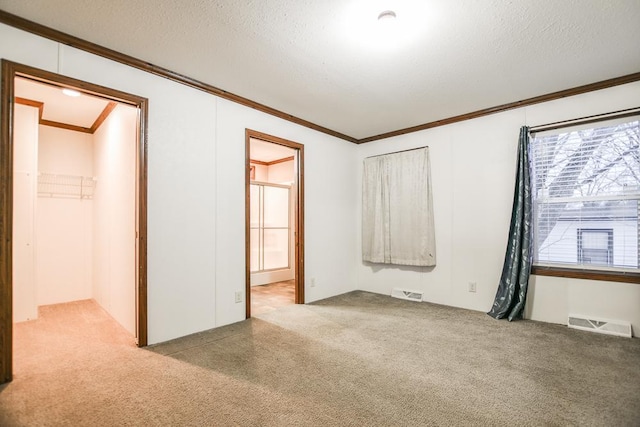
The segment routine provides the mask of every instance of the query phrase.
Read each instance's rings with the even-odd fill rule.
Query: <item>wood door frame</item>
[[[299,143],[246,128],[245,133],[245,288],[246,318],[251,318],[251,284],[250,261],[250,149],[250,139],[258,139],[270,143],[281,145],[297,150],[296,181],[297,182],[295,216],[295,287],[295,304],[304,304],[305,300],[304,271],[304,145]]]
[[[137,258],[137,323],[138,347],[147,346],[147,163],[148,99],[79,80],[3,59],[1,63],[0,114],[0,292],[0,384],[11,381],[12,375],[13,326],[12,252],[13,200],[13,124],[15,99],[14,85],[15,77],[23,76],[35,80],[52,83],[58,86],[71,88],[114,101],[131,105],[137,107],[139,112],[138,122],[137,175],[137,221],[138,225]]]

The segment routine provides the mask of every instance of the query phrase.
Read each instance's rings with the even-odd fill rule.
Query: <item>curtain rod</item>
[[[419,147],[410,149],[401,150],[389,153],[387,153],[371,156],[365,158],[373,158],[382,156],[387,155],[396,154],[404,152],[419,150],[421,149],[428,148],[428,146],[421,146],[423,147]]]
[[[584,117],[562,121],[554,122],[530,127],[528,132],[533,133],[550,130],[553,130],[576,125],[592,123],[605,120],[635,116],[636,115],[640,115],[640,107],[635,107],[633,108],[627,109]]]

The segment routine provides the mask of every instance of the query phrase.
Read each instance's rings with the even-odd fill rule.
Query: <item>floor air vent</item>
[[[394,288],[392,291],[391,296],[396,298],[413,301],[422,302],[423,292],[419,291],[415,291],[402,289],[398,288]]]
[[[596,319],[581,315],[569,315],[568,320],[568,326],[571,328],[590,331],[599,333],[631,338],[632,336],[632,330],[630,322],[616,320]]]

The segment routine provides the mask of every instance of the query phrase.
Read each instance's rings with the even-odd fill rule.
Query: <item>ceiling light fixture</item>
[[[384,22],[388,22],[394,20],[397,16],[395,12],[391,10],[387,10],[382,12],[378,15],[378,21]]]
[[[63,94],[64,94],[71,97],[77,97],[81,96],[81,93],[78,91],[71,89],[67,88],[63,88],[62,90]]]
[[[340,31],[337,35],[338,40],[347,41],[346,45],[357,50],[360,56],[366,49],[367,54],[380,55],[381,52],[399,52],[404,49],[408,49],[416,44],[425,42],[423,36],[430,32],[437,14],[431,2],[415,0],[349,0],[345,5],[339,19]]]

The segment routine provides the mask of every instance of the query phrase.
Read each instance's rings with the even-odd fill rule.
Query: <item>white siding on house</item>
[[[578,229],[587,230],[613,230],[613,265],[629,268],[638,268],[638,250],[637,237],[634,241],[629,236],[638,236],[638,222],[629,220],[609,221],[581,221],[559,220],[543,244],[546,249],[539,254],[538,259],[541,264],[561,263],[574,265],[578,263]]]

